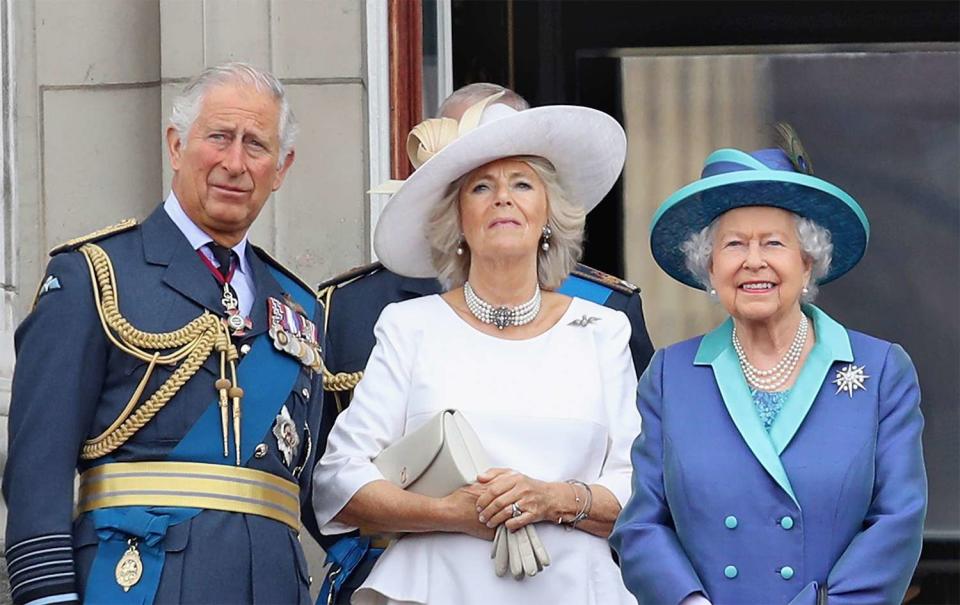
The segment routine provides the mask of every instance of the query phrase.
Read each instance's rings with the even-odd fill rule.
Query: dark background
[[[921,591],[911,603],[960,603],[960,449],[957,444],[960,428],[960,202],[958,193],[960,133],[960,67],[952,56],[879,65],[873,72],[828,62],[786,61],[774,71],[773,102],[778,119],[791,119],[808,145],[819,175],[844,185],[867,209],[873,229],[868,256],[847,278],[825,288],[817,302],[844,324],[902,344],[913,355],[921,380],[927,424],[924,436],[932,504],[941,527],[928,533],[914,583]],[[573,103],[599,108],[622,120],[619,59],[610,57],[612,49],[673,47],[957,42],[960,38],[960,2],[645,2],[598,0],[452,0],[454,87],[477,81],[499,82],[519,92],[534,105]],[[619,185],[589,218],[586,263],[617,275],[623,275],[622,195]],[[841,78],[852,89],[883,94],[841,94],[838,102],[864,111],[833,112],[824,99],[803,92],[832,78]]]

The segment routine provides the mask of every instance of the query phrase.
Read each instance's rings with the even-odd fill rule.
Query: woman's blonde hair
[[[547,203],[547,224],[552,232],[548,250],[539,249],[537,268],[540,287],[547,290],[555,290],[571,272],[581,257],[586,213],[582,206],[570,200],[561,184],[556,170],[548,160],[538,156],[519,156],[512,159],[527,163],[545,184]],[[471,171],[450,184],[444,195],[431,213],[427,229],[427,235],[431,248],[432,261],[440,282],[446,290],[461,286],[468,278],[471,259],[471,254],[462,237],[459,203],[460,189],[470,176]],[[462,245],[463,255],[457,255],[455,250]]]

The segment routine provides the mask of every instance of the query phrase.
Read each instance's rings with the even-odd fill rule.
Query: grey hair
[[[269,92],[279,105],[279,114],[278,131],[280,142],[278,165],[280,167],[293,146],[298,130],[296,120],[286,96],[284,87],[276,77],[247,63],[232,62],[209,67],[204,70],[187,84],[181,93],[173,100],[169,123],[177,132],[183,147],[187,144],[188,134],[199,115],[206,94],[214,87],[230,84],[241,84],[255,87],[258,91]]]
[[[518,111],[529,109],[529,104],[524,98],[514,91],[493,83],[479,82],[466,85],[456,90],[443,101],[438,110],[438,117],[449,117],[452,107],[468,107],[494,94],[504,92],[503,96],[496,103],[504,104]]]
[[[586,213],[583,207],[569,199],[552,164],[544,158],[535,156],[519,156],[512,159],[527,163],[545,184],[547,201],[547,224],[552,232],[548,251],[539,250],[537,266],[538,282],[543,289],[552,290],[557,289],[574,268],[581,257]],[[440,282],[446,290],[462,286],[469,276],[471,253],[466,243],[461,241],[462,231],[460,221],[459,197],[461,188],[472,173],[467,173],[451,184],[444,195],[431,212],[427,227],[427,235],[431,248],[432,261]],[[456,255],[456,249],[462,245],[464,251],[463,255]]]
[[[814,221],[791,212],[794,219],[798,239],[804,259],[811,263],[811,282],[806,284],[807,292],[801,295],[801,302],[808,303],[815,299],[819,290],[818,283],[828,273],[832,260],[833,245],[830,231]],[[709,275],[712,256],[713,243],[719,217],[698,232],[693,233],[680,247],[685,256],[685,266],[703,286],[708,292],[711,287]]]

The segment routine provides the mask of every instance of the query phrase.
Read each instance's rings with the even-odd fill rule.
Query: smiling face
[[[797,308],[802,289],[810,281],[811,269],[802,252],[793,215],[782,209],[766,206],[736,208],[725,213],[718,219],[714,234],[710,273],[710,281],[719,299],[730,315],[737,319],[748,321],[767,321],[782,318]]]
[[[486,258],[498,260],[529,257],[535,262],[543,227],[547,222],[547,197],[546,186],[534,170],[524,162],[509,158],[495,161],[478,168],[467,177],[460,189],[459,200],[461,228],[473,259]]]
[[[242,84],[213,85],[204,96],[200,111],[184,142],[173,127],[167,129],[168,150],[173,171],[173,189],[185,212],[193,222],[221,244],[234,245],[242,239],[264,205],[271,192],[279,188],[293,159],[292,151],[279,164],[280,142],[278,128],[280,108],[278,102],[267,92]]]

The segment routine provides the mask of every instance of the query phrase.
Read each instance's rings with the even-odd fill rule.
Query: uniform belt
[[[162,506],[200,508],[258,515],[284,523],[299,532],[299,488],[297,484],[268,473],[248,468],[214,464],[179,462],[104,463],[81,474],[79,491],[78,512],[83,513],[96,509],[127,506]]]

